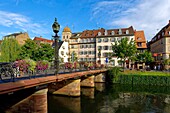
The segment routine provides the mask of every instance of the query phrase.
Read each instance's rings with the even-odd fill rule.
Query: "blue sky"
[[[161,28],[167,24],[170,19],[170,0],[0,0],[0,40],[4,36],[12,33],[19,32],[28,32],[30,37],[33,38],[36,36],[41,36],[45,38],[51,39],[53,34],[51,27],[54,21],[54,19],[56,16],[61,27],[59,34],[60,36],[62,31],[65,26],[69,26],[73,32],[80,32],[87,29],[97,29],[100,27],[107,29],[114,28],[119,28],[133,26],[137,30],[144,30],[147,40],[150,40]]]

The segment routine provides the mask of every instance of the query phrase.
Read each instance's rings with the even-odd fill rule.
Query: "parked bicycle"
[[[0,63],[0,80],[5,82],[14,81],[16,76],[18,75],[18,73],[17,69],[18,71],[17,67],[15,67],[14,63],[4,62],[6,63]]]

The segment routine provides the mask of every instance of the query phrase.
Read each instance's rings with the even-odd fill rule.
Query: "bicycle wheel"
[[[1,69],[1,76],[0,77],[1,81],[6,82],[8,82],[12,80],[12,73],[9,71],[5,69]]]

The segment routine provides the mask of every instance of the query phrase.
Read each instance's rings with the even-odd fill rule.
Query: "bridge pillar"
[[[8,110],[5,112],[14,113],[46,113],[48,112],[47,107],[47,93],[48,89],[42,89],[38,91],[28,97],[14,105]]]
[[[64,80],[59,82],[53,83],[48,86],[49,88],[49,92],[53,94],[61,95],[72,96],[80,96],[80,79],[76,79],[78,80],[68,80],[64,81]]]
[[[97,75],[96,75],[94,79],[95,82],[106,82],[106,78],[105,80],[106,76],[106,74],[105,73],[101,73]]]
[[[85,76],[81,78],[81,86],[90,87],[94,87],[95,86],[94,79],[94,75],[90,75],[92,76]]]

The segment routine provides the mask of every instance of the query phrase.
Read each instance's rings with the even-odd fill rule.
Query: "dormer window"
[[[113,31],[112,30],[111,35],[115,35],[115,32]]]
[[[101,32],[98,32],[98,36],[101,36]]]
[[[140,36],[139,38],[138,36],[137,40],[141,40]]]
[[[129,34],[129,30],[126,30],[126,34]]]
[[[120,35],[122,34],[122,30],[120,28],[118,32],[119,32],[119,36]]]
[[[105,31],[105,35],[109,34],[108,33],[106,29]]]
[[[162,36],[164,36],[164,32],[162,32]]]

